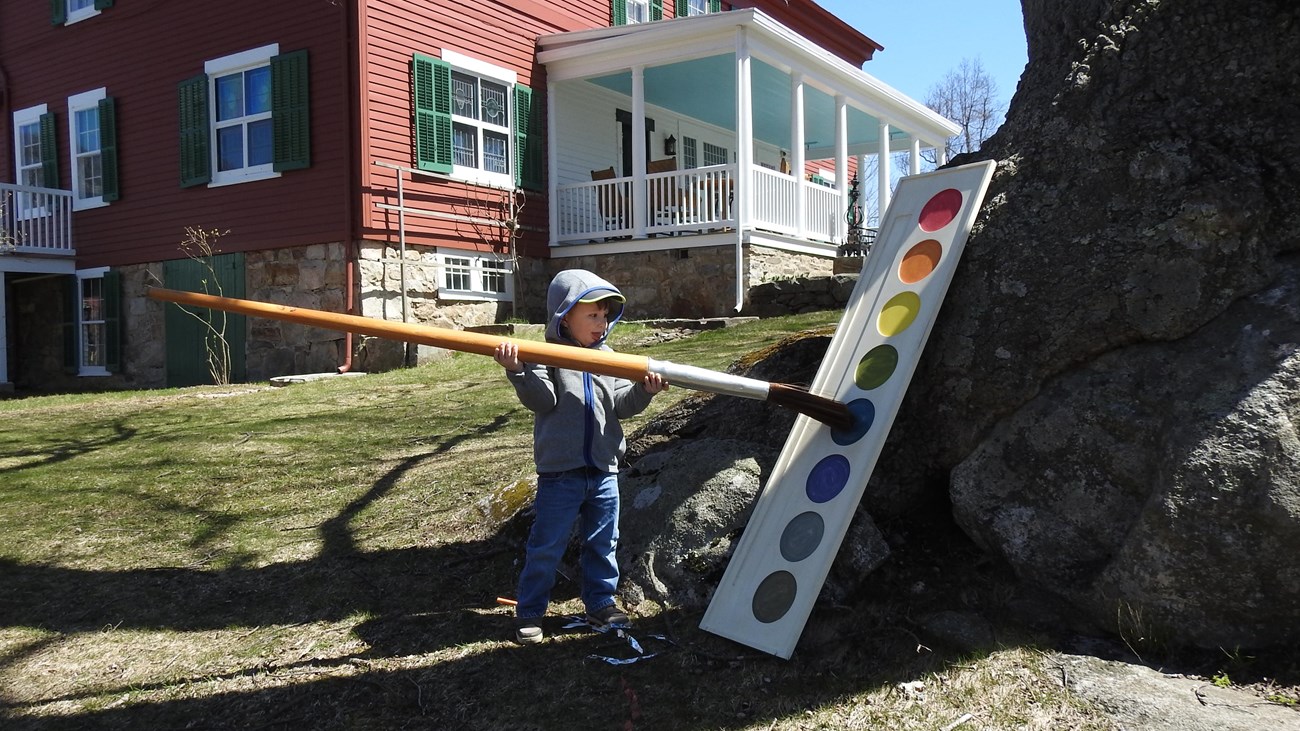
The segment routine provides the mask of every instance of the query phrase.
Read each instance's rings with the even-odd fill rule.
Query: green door
[[[231,382],[242,382],[245,378],[245,352],[247,325],[245,316],[200,308],[183,308],[173,303],[167,303],[165,311],[166,378],[168,386],[177,387],[215,383],[208,366],[208,352],[216,352],[219,341],[205,323],[220,331],[224,326],[225,340],[229,347]],[[239,253],[212,256],[212,272],[201,262],[189,259],[164,262],[164,286],[171,289],[241,298],[245,297],[244,255]]]

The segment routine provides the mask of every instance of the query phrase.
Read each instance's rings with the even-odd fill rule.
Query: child
[[[503,341],[496,349],[495,360],[503,367],[522,404],[534,413],[534,456],[538,477],[535,513],[517,591],[516,640],[523,645],[542,641],[540,620],[547,610],[557,568],[575,520],[580,517],[582,587],[581,594],[589,622],[598,627],[626,625],[629,617],[615,606],[614,595],[620,577],[614,551],[618,537],[619,495],[617,478],[618,464],[626,446],[619,419],[634,416],[645,409],[654,395],[668,386],[657,373],[639,382],[519,361],[518,346]],[[604,341],[622,315],[625,299],[615,286],[588,271],[575,269],[558,272],[548,287],[546,341],[609,351]]]

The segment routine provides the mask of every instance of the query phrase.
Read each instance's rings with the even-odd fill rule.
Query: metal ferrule
[[[767,400],[770,385],[767,382],[723,373],[698,367],[648,359],[648,371],[661,375],[670,385],[678,386],[715,393],[759,400]]]

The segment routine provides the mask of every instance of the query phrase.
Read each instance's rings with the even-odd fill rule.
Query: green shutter
[[[110,270],[104,273],[102,280],[102,293],[104,300],[105,340],[105,368],[112,373],[121,372],[121,362],[123,326],[121,312],[121,275],[118,271]]]
[[[416,53],[412,61],[412,100],[414,156],[417,169],[446,174],[452,172],[451,74],[450,66],[442,60]]]
[[[663,0],[650,0],[650,18],[652,21],[661,20],[663,17]]]
[[[688,13],[688,0],[675,0],[674,9],[674,17],[685,17]]]
[[[721,12],[721,0],[709,0],[709,13],[717,13]]]
[[[62,290],[65,311],[62,319],[63,359],[64,372],[72,374],[78,373],[80,364],[79,341],[78,335],[79,323],[78,315],[80,303],[79,280],[74,274],[63,277]]]
[[[106,97],[98,102],[99,125],[100,131],[102,175],[102,197],[104,201],[118,200],[120,196],[118,174],[118,157],[116,127],[115,102],[114,97]]]
[[[210,145],[210,132],[208,106],[208,79],[206,75],[200,75],[178,83],[180,134],[180,176],[181,188],[206,184],[211,180]]]
[[[535,104],[531,88],[521,85],[515,85],[515,138],[516,160],[515,185],[535,190],[543,190],[544,170],[542,113],[541,104]]]
[[[62,25],[66,22],[66,0],[51,0],[51,24],[57,26]]]
[[[103,10],[109,8],[113,6],[113,0],[94,0],[94,8],[98,10]]]
[[[274,56],[271,60],[272,88],[273,171],[304,169],[310,166],[310,129],[308,60],[307,51],[305,49]]]
[[[47,188],[60,188],[59,176],[58,152],[55,117],[54,113],[46,113],[39,116],[39,138],[43,180],[42,185]]]
[[[618,26],[627,24],[626,0],[611,0],[611,26]]]

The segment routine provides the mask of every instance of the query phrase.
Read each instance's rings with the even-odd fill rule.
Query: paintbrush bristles
[[[780,406],[789,408],[834,428],[844,430],[852,429],[854,419],[847,405],[835,400],[813,394],[801,388],[787,384],[771,383],[767,400]]]

